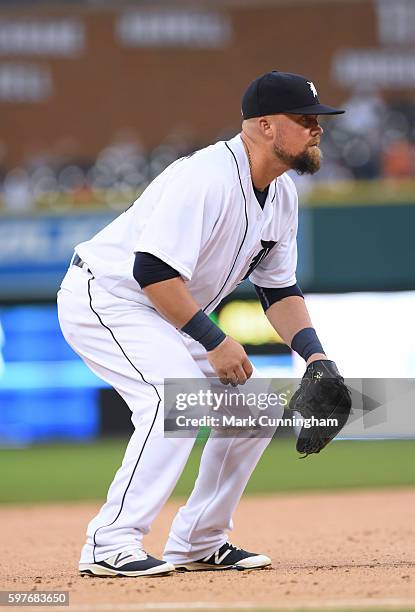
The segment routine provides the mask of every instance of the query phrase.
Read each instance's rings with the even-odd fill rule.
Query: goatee
[[[274,145],[274,152],[277,158],[292,169],[295,170],[298,175],[309,174],[315,174],[320,169],[322,153],[318,147],[307,148],[301,153],[297,155],[291,155]]]

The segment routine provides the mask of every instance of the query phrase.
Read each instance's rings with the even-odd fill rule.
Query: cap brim
[[[333,107],[318,103],[319,104],[311,105],[286,111],[286,114],[317,115],[336,115],[345,113],[345,110],[337,109]]]

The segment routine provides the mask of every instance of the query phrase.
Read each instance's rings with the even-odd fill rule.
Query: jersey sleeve
[[[296,284],[297,250],[298,208],[298,199],[295,187],[291,193],[292,205],[292,209],[285,227],[282,233],[281,237],[271,251],[255,269],[249,277],[249,280],[256,285],[261,287],[276,288],[282,288],[289,287]]]
[[[198,180],[196,174],[191,172],[193,166],[189,165],[178,171],[164,187],[153,207],[151,212],[134,246],[134,252],[147,252],[157,257],[179,272],[187,280],[191,279],[197,263],[201,249],[211,235],[214,225],[217,220],[222,199],[222,192],[220,183],[202,177]]]

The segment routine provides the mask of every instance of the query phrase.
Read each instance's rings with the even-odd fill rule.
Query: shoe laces
[[[117,566],[136,561],[142,561],[147,559],[148,557],[147,553],[141,549],[135,549],[137,550],[121,552],[115,555],[106,561],[112,563],[113,563]]]
[[[138,550],[130,551],[130,556],[133,557],[133,560],[141,561],[142,560],[146,560],[148,556],[146,552],[145,551],[141,549],[136,549]]]
[[[242,550],[238,547],[237,547],[229,542],[228,541],[227,545],[234,550]]]

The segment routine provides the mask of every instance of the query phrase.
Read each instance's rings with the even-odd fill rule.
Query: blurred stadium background
[[[324,122],[323,169],[313,178],[293,176],[300,195],[299,278],[324,345],[347,376],[415,377],[415,242],[415,2],[409,0],[207,0],[151,2],[0,0],[0,379],[0,463],[4,477],[0,501],[73,498],[103,495],[108,469],[117,465],[130,429],[129,414],[119,397],[89,371],[63,341],[56,318],[55,295],[76,244],[92,235],[127,207],[157,174],[178,157],[240,131],[240,97],[247,83],[258,74],[274,69],[302,73],[315,81],[321,98],[347,109],[345,116]],[[322,459],[312,478],[310,468],[296,480],[294,465],[286,482],[264,481],[265,468],[251,486],[254,491],[300,487],[414,484],[415,476],[409,466],[414,442],[395,442],[355,443],[352,472],[344,469],[351,456],[349,442],[336,445],[330,460]],[[222,328],[246,346],[255,364],[267,375],[301,374],[302,365],[270,329],[250,285],[246,282],[214,314]],[[284,461],[284,442],[279,450],[270,450],[266,462]],[[34,487],[32,478],[44,473],[43,487]],[[366,471],[368,453],[377,461]],[[91,468],[80,483],[86,461]],[[407,437],[415,437],[415,429],[408,426]]]

